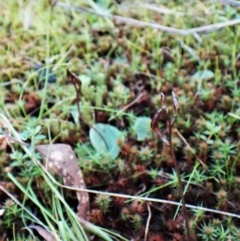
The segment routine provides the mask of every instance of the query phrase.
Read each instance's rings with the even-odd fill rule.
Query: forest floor
[[[174,241],[207,240],[233,241],[240,240],[240,124],[240,27],[240,5],[234,1],[151,1],[147,3],[109,0],[67,1],[20,1],[0,1],[0,125],[1,129],[0,182],[0,241],[40,240],[55,241],[89,240]]]

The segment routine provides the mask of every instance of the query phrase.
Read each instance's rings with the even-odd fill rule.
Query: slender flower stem
[[[163,93],[160,94],[161,108],[154,116],[151,122],[151,128],[168,147],[169,147],[171,156],[173,160],[175,169],[177,175],[179,187],[179,196],[181,197],[183,210],[183,214],[184,216],[187,235],[187,241],[191,241],[193,240],[191,236],[189,223],[188,216],[185,199],[184,197],[183,186],[181,179],[180,172],[177,161],[172,142],[172,132],[174,123],[178,114],[179,108],[179,104],[176,96],[174,92],[172,92],[173,108],[173,117],[172,119],[170,118],[168,110],[165,104],[165,100],[164,95]],[[169,140],[166,139],[162,134],[158,126],[158,124],[159,120],[163,120],[164,119],[165,120],[168,126],[169,134]]]
[[[181,198],[182,201],[183,213],[185,221],[187,235],[188,241],[190,241],[192,240],[190,232],[190,228],[189,224],[187,208],[186,209],[186,204],[183,190],[183,186],[180,174],[180,172],[176,158],[175,152],[174,152],[172,144],[172,130],[174,122],[173,120],[170,124],[169,122],[169,147],[170,151],[174,164],[175,170],[177,175],[179,187],[179,194]]]

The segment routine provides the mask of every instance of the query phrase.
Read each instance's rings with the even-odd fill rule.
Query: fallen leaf
[[[47,168],[53,172],[58,176],[63,177],[63,181],[65,185],[78,188],[84,189],[86,188],[81,169],[78,165],[76,156],[70,145],[62,144],[54,144],[52,145],[36,145],[36,149],[44,158],[47,164]],[[77,211],[78,209],[77,215],[82,218],[87,219],[89,212],[89,196],[87,192],[83,191],[77,191],[76,194],[77,194],[78,204]]]
[[[57,238],[59,239],[55,239],[54,235],[49,231],[45,229],[40,226],[36,225],[31,225],[29,226],[28,227],[28,228],[35,229],[39,234],[41,236],[47,241],[56,241],[61,239]]]

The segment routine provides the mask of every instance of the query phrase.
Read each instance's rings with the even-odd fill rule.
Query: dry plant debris
[[[60,239],[56,239],[52,233],[45,229],[39,226],[35,225],[31,225],[29,226],[28,227],[28,228],[35,229],[39,234],[40,236],[41,234],[42,239],[43,237],[45,241],[56,241]]]
[[[76,156],[74,152],[70,146],[65,144],[55,144],[51,145],[36,145],[36,149],[44,158],[47,168],[60,177],[62,177],[65,185],[71,187],[79,188],[82,189],[86,189],[86,187],[83,176],[82,172],[78,164]],[[89,194],[85,191],[78,191],[76,192],[79,204],[77,208],[78,212],[77,211],[78,216],[84,219],[87,219],[89,212]]]

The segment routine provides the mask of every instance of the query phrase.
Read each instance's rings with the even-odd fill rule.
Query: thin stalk
[[[180,172],[176,158],[175,151],[174,153],[172,142],[172,130],[175,119],[169,123],[169,147],[172,159],[173,159],[174,165],[178,180],[179,188],[179,194],[181,198],[182,201],[183,213],[185,221],[187,236],[188,240],[190,241],[192,240],[190,232],[190,228],[189,224],[187,208],[186,209],[186,204],[183,189],[183,185],[181,179]]]
[[[48,88],[48,80],[50,71],[49,70],[49,64],[47,60],[46,63],[46,71],[44,85],[43,94],[38,119],[42,119],[45,108]],[[50,9],[49,8],[48,13],[46,36],[46,45],[47,55],[47,59],[49,59],[50,55],[50,38],[51,30],[50,32],[51,26],[51,19],[52,9]]]
[[[160,95],[160,99],[161,105],[162,106],[154,116],[151,122],[151,128],[168,147],[169,147],[171,156],[173,160],[178,180],[179,188],[179,197],[180,195],[182,201],[183,213],[185,221],[187,236],[187,241],[192,241],[192,237],[191,237],[189,224],[187,211],[186,206],[183,189],[183,185],[181,179],[180,172],[175,154],[174,150],[173,149],[172,138],[172,134],[173,126],[179,111],[179,104],[176,96],[174,92],[172,92],[173,108],[173,118],[170,118],[170,116],[167,108],[165,104],[165,98],[163,93],[161,91]],[[169,134],[169,141],[168,139],[164,137],[159,128],[158,123],[161,119],[162,122],[163,118],[165,120],[168,126]]]

